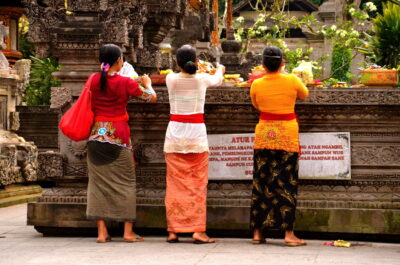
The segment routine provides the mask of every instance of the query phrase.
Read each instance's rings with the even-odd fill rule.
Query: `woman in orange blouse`
[[[254,81],[251,87],[250,92],[252,103],[260,112],[260,119],[255,130],[253,187],[252,196],[250,225],[254,232],[253,243],[257,244],[266,242],[262,232],[265,228],[280,229],[285,231],[285,243],[289,246],[300,246],[306,244],[304,240],[298,238],[294,235],[293,228],[295,217],[298,175],[299,147],[299,128],[294,109],[297,98],[304,99],[308,96],[308,90],[298,77],[284,73],[283,68],[284,64],[282,51],[278,48],[273,46],[267,46],[263,52],[263,65],[267,73],[264,77]]]

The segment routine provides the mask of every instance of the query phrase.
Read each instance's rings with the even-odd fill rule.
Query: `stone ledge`
[[[0,208],[24,203],[36,201],[41,195],[42,193],[42,188],[38,185],[30,185],[26,186],[20,185],[9,185],[11,186],[7,186],[3,189],[0,189]]]
[[[295,228],[297,231],[320,232],[353,233],[380,234],[385,234],[400,235],[400,210],[366,209],[322,209],[318,208],[310,209],[306,209],[299,207],[296,216],[296,224]],[[45,231],[45,227],[62,227],[66,228],[71,227],[75,228],[79,227],[83,228],[96,227],[95,222],[86,219],[85,212],[87,207],[83,204],[58,204],[30,203],[28,206],[28,225],[35,225],[35,229],[39,231]],[[249,207],[207,207],[207,229],[230,230],[249,230]],[[165,214],[165,210],[164,206],[158,205],[139,205],[137,208],[137,222],[135,227],[139,228],[160,229],[166,229]],[[52,216],[52,218],[44,218],[47,216]]]
[[[0,200],[5,199],[12,197],[20,196],[33,195],[33,194],[37,195],[41,195],[42,191],[42,188],[38,185],[30,185],[26,186],[20,185],[9,185],[11,186],[6,186],[2,189],[0,189]]]
[[[36,201],[37,199],[41,194],[42,193],[35,193],[37,194],[24,195],[14,196],[6,198],[0,199],[0,208],[20,204],[32,202]]]
[[[307,99],[298,101],[299,105],[361,105],[400,106],[400,89],[396,88],[309,88],[310,93]],[[249,90],[250,88],[220,87],[212,87],[207,90],[206,99],[206,105],[224,105],[228,104],[237,105],[251,105]],[[165,86],[154,87],[158,97],[158,104],[169,104],[169,99],[167,89]],[[133,98],[129,103],[143,103]]]

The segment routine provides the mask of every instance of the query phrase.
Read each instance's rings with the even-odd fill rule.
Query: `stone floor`
[[[359,242],[357,246],[349,248],[343,248],[324,246],[321,240],[308,240],[309,245],[305,247],[291,248],[283,246],[282,240],[274,239],[268,240],[269,244],[265,245],[251,245],[248,239],[227,238],[219,239],[216,244],[202,245],[195,245],[190,243],[190,238],[186,239],[187,243],[169,244],[164,242],[165,238],[157,236],[145,238],[145,242],[129,244],[122,242],[122,238],[114,238],[113,242],[105,244],[95,244],[95,238],[85,237],[44,237],[30,226],[26,226],[26,204],[2,208],[0,208],[0,265],[47,264],[67,265],[76,264],[88,265],[117,264],[160,264],[209,265],[213,264],[220,265],[227,264],[231,265],[260,264],[293,264],[298,265],[307,264],[338,264],[342,265],[371,264],[378,264],[391,265],[400,264],[400,244],[393,244],[366,242]]]

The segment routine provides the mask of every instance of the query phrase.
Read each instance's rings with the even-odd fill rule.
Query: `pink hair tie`
[[[103,63],[105,62],[101,63],[101,67],[100,68],[102,72],[108,72],[110,68],[110,65],[107,63]]]

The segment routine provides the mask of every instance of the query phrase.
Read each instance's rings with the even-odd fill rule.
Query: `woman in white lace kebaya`
[[[164,147],[165,157],[167,168],[167,184],[165,201],[167,222],[169,235],[166,242],[173,243],[179,242],[177,233],[193,233],[194,243],[212,243],[216,241],[208,237],[206,233],[206,203],[208,176],[208,164],[209,152],[206,128],[203,120],[206,89],[211,86],[216,86],[222,83],[225,66],[218,65],[215,75],[211,75],[203,73],[196,74],[198,62],[195,49],[189,45],[183,45],[176,53],[177,64],[181,68],[181,73],[172,73],[167,76],[166,81],[168,89],[170,105],[170,121],[167,129]]]

